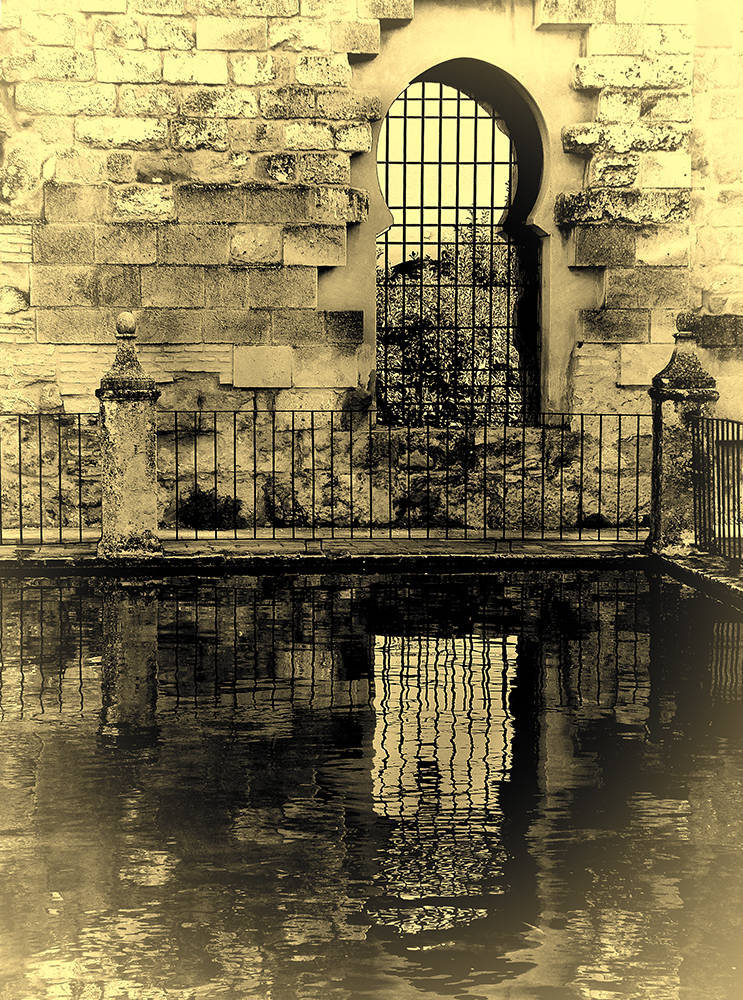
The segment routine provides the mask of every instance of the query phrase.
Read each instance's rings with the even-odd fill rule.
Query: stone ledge
[[[680,313],[677,319],[677,327],[679,331],[687,331],[694,334],[698,342],[699,346],[708,348],[719,347],[743,346],[743,314],[708,314]]]

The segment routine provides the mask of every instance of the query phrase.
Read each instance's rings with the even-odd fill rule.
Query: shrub
[[[229,495],[219,495],[215,489],[205,490],[196,484],[191,491],[182,498],[179,505],[178,518],[179,526],[197,529],[219,529],[244,528],[249,523],[242,512],[242,501]]]

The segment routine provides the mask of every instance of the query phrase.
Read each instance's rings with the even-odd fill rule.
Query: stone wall
[[[113,356],[114,315],[124,308],[138,311],[142,360],[180,407],[180,389],[200,376],[202,406],[222,406],[225,395],[272,406],[336,406],[347,391],[372,392],[374,364],[374,239],[388,221],[368,204],[377,200],[375,139],[379,120],[402,85],[442,59],[471,54],[507,69],[530,96],[543,134],[546,167],[542,195],[531,221],[544,235],[542,317],[544,406],[549,409],[647,411],[646,385],[669,356],[676,313],[688,307],[735,315],[743,303],[743,263],[738,246],[741,176],[734,136],[743,94],[739,16],[719,0],[496,0],[492,4],[399,0],[59,0],[4,0],[0,25],[0,134],[0,391],[3,410],[96,409],[93,391]],[[729,348],[713,355],[718,374],[733,373],[729,395],[736,395],[738,352]]]

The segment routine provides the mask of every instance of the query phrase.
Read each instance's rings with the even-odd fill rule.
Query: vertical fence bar
[[[354,534],[354,520],[353,497],[353,410],[349,414],[349,496],[350,518],[350,536],[353,540]]]
[[[412,516],[411,505],[411,431],[409,417],[406,422],[406,456],[407,476],[406,481],[407,495],[406,499],[407,519],[407,537],[411,539],[411,520]]]
[[[63,505],[62,482],[62,456],[61,415],[57,415],[56,419],[57,425],[57,470],[58,500],[58,539],[61,544],[63,538]],[[0,543],[2,539],[2,518],[0,513]],[[1,482],[0,484],[0,502],[2,493]],[[0,481],[1,479],[1,465],[0,467]]]
[[[540,514],[540,530],[541,540],[545,539],[545,513],[546,497],[545,495],[546,485],[546,421],[545,414],[541,413],[540,418],[540,465],[541,487]]]
[[[463,469],[464,512],[463,510],[464,524],[464,538],[467,539],[468,535],[468,471],[470,450],[468,414],[465,410],[464,419],[464,429],[462,455]]]
[[[559,484],[559,539],[563,540],[564,510],[564,478],[565,456],[565,414],[560,414],[560,461]]]
[[[373,538],[373,449],[372,414],[371,408],[368,412],[368,464],[369,486],[369,537]]]
[[[271,488],[272,492],[271,527],[271,535],[274,540],[276,537],[276,410],[271,410],[271,467],[272,471],[271,478],[272,484]]]
[[[179,540],[180,504],[179,471],[179,444],[178,421],[178,411],[174,411],[174,454],[175,476],[175,539]]]
[[[525,490],[526,486],[525,482],[526,478],[526,427],[522,420],[521,429],[521,539],[525,539]]]
[[[617,468],[616,491],[616,540],[620,540],[621,482],[622,446],[622,416],[620,412],[617,422]]]
[[[602,488],[603,466],[603,414],[599,414],[599,448],[598,487],[598,505],[597,528],[597,539],[601,540],[602,504]]]
[[[387,455],[388,467],[387,471],[388,475],[388,532],[390,540],[393,536],[393,498],[392,463],[392,432],[391,425],[387,425]]]
[[[194,468],[193,472],[194,482],[194,509],[198,509],[197,501],[198,495],[198,472],[197,423],[197,412],[193,410],[193,464]],[[194,518],[194,538],[198,540],[198,518]]]
[[[252,453],[253,467],[252,471],[253,513],[253,539],[257,538],[257,427],[258,413],[254,408],[252,423]]]
[[[639,540],[639,509],[640,487],[640,446],[641,418],[639,414],[636,417],[636,437],[635,460],[635,540]]]
[[[482,499],[483,509],[483,539],[487,539],[487,511],[488,507],[487,498],[487,463],[488,441],[488,424],[489,412],[487,409],[484,414],[483,429],[483,495]]]
[[[741,444],[741,438],[740,434],[741,426],[737,421],[735,424],[735,500],[734,508],[735,526],[735,557],[736,561],[740,562],[742,553],[741,544],[741,458],[740,450]]]
[[[38,474],[39,496],[39,538],[40,544],[43,544],[43,477],[42,434],[42,415],[38,412],[37,417],[38,447]]]
[[[700,541],[700,466],[701,468],[699,449],[699,429],[700,419],[698,415],[692,419],[691,425],[692,453],[693,504],[694,544],[699,547]]]
[[[315,410],[313,409],[310,414],[311,428],[311,504],[312,508],[311,521],[311,530],[312,538],[315,539],[316,535],[316,450],[315,423]]]
[[[22,433],[21,416],[18,414],[17,421],[18,455],[18,498],[19,520],[19,538],[21,545],[23,542],[23,518],[22,495],[23,490],[22,473]]]
[[[291,410],[291,472],[290,476],[291,490],[291,521],[292,539],[296,539],[296,493],[295,486],[296,482],[295,475],[295,411]]]
[[[78,516],[79,540],[82,541],[83,530],[82,529],[82,439],[81,414],[77,414],[77,433],[78,455]]]
[[[237,524],[238,502],[237,479],[237,412],[233,410],[232,433],[232,439],[233,447],[232,451],[233,483],[233,502],[232,506],[233,518],[233,537],[237,539]]]
[[[579,487],[578,510],[578,538],[582,541],[584,516],[584,483],[585,437],[585,431],[584,414],[580,413],[580,434],[579,457]]]
[[[218,539],[219,512],[218,507],[218,451],[217,428],[217,413],[215,409],[213,412],[213,456],[214,468],[213,477],[214,499],[214,538]]]
[[[331,539],[335,538],[335,518],[334,514],[335,496],[334,456],[334,411],[330,410],[330,424],[329,428],[330,442],[330,492],[331,514]]]
[[[502,529],[501,534],[503,539],[506,539],[507,529],[507,417],[504,413],[503,418],[502,453]]]
[[[446,418],[445,437],[445,538],[449,538],[449,469],[450,447],[449,439],[450,423],[450,419],[448,414]]]
[[[0,418],[0,545],[3,545],[3,464],[2,460],[3,432],[3,424],[1,416]]]

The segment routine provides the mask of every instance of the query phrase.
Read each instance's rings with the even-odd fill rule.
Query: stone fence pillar
[[[695,314],[678,315],[676,342],[670,361],[653,379],[649,392],[652,402],[653,426],[653,443],[650,548],[655,551],[691,546],[694,540],[694,479],[692,437],[692,422],[698,416],[710,416],[719,396],[714,378],[703,368],[696,351]]]
[[[135,317],[130,313],[122,313],[117,320],[117,353],[111,369],[102,379],[96,394],[100,401],[102,449],[102,535],[98,548],[98,555],[105,558],[152,557],[162,551],[158,530],[156,446],[156,402],[160,394],[153,381],[142,369],[137,356],[135,337]]]

